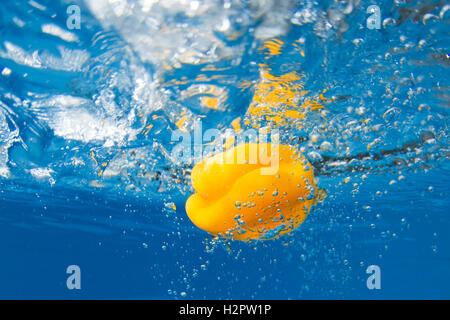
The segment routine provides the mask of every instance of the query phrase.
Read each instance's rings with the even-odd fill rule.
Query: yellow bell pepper
[[[220,236],[239,240],[266,239],[276,238],[293,230],[301,224],[305,219],[318,194],[314,181],[313,168],[303,155],[295,148],[288,145],[272,144],[245,143],[203,160],[194,166],[191,176],[192,184],[197,193],[190,196],[186,203],[186,212],[191,221],[198,227],[215,236]]]

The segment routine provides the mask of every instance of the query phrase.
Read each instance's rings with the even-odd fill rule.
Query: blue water
[[[337,1],[160,1],[2,1],[0,7],[0,298],[5,299],[343,299],[450,299],[450,227],[448,118],[450,94],[448,23],[450,18],[449,6],[443,1]],[[183,205],[193,191],[189,178],[189,168],[171,160],[171,137],[183,115],[187,115],[186,127],[189,132],[193,119],[201,117],[204,128],[226,129],[234,118],[245,117],[261,77],[261,63],[269,65],[276,77],[294,71],[301,74],[305,92],[299,100],[325,95],[322,112],[308,111],[300,127],[287,124],[281,125],[282,141],[299,146],[314,166],[319,186],[327,191],[326,199],[314,207],[305,222],[293,233],[274,240],[251,243],[235,241],[217,242],[189,221]],[[381,29],[366,28],[367,7],[376,3],[381,9]],[[66,285],[68,265],[78,265],[81,270],[81,289],[69,290]],[[381,269],[381,289],[368,290],[366,268],[376,264]],[[81,9],[81,29],[68,29],[66,8],[74,3]],[[263,47],[265,41],[276,38],[282,41],[281,53],[272,55]],[[219,97],[215,110],[207,107],[201,97]]]

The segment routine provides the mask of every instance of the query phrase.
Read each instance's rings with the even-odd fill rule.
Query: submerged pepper
[[[311,207],[318,197],[319,193],[314,182],[313,168],[303,155],[299,153],[297,149],[288,145],[272,144],[245,143],[203,160],[194,166],[191,176],[192,184],[197,193],[190,196],[186,203],[186,211],[191,221],[198,227],[215,236],[220,236],[239,240],[266,239],[276,238],[293,230],[304,221]]]

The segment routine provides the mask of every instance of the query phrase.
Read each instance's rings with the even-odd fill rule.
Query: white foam
[[[138,1],[124,0],[86,0],[87,6],[105,28],[112,28],[119,32],[124,40],[129,43],[142,60],[159,66],[164,62],[174,66],[177,62],[189,64],[196,64],[216,62],[225,59],[239,58],[243,54],[243,50],[239,50],[244,44],[236,44],[228,45],[215,33],[220,32],[223,36],[233,38],[237,35],[245,33],[248,28],[257,21],[262,20],[261,26],[256,29],[255,34],[258,38],[263,39],[284,34],[288,31],[289,25],[287,18],[288,13],[296,1],[288,0],[281,1],[273,0],[253,0],[248,7],[244,8],[242,3],[236,2],[228,3],[224,6],[223,2],[219,0],[200,1],[196,0],[142,0]],[[179,16],[184,16],[183,23],[179,23]]]
[[[66,41],[70,42],[74,42],[78,41],[78,37],[73,33],[65,30],[58,26],[54,24],[45,24],[41,26],[41,28],[42,32],[58,37]]]
[[[126,119],[122,120],[116,120],[112,117],[108,117],[101,112],[96,112],[89,100],[83,98],[66,95],[60,95],[32,103],[32,108],[38,115],[41,120],[46,122],[49,127],[53,130],[55,135],[68,139],[81,141],[85,142],[100,141],[104,142],[106,146],[110,146],[116,143],[123,142],[130,136],[134,137],[137,131],[131,128],[130,124]]]
[[[4,76],[9,76],[11,73],[12,72],[11,69],[10,69],[6,67],[4,67],[1,73],[3,77]]]
[[[52,169],[46,168],[34,168],[29,170],[30,174],[35,178],[40,179],[45,178],[49,178],[51,177],[51,173],[55,173],[54,172]]]
[[[4,178],[9,178],[10,174],[9,168],[7,167],[8,157],[8,149],[12,146],[14,142],[20,141],[19,135],[19,131],[17,128],[11,129],[8,123],[7,119],[8,115],[7,110],[10,110],[7,106],[0,102],[0,176]],[[11,125],[15,125],[12,120],[13,119],[8,118]]]
[[[38,50],[28,52],[20,47],[6,40],[4,44],[6,51],[0,50],[0,57],[14,61],[18,64],[40,69],[48,68],[56,70],[73,71],[81,71],[83,65],[90,57],[89,53],[85,50],[74,50],[66,48],[62,46],[57,46],[60,53],[60,57],[51,54],[45,51],[43,53],[39,54]]]

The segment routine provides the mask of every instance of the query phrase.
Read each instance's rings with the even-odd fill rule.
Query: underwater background
[[[450,299],[450,290],[449,109],[450,97],[450,4],[445,1],[398,1],[184,0],[148,0],[0,1],[0,299]],[[195,120],[201,120],[204,129],[215,128],[223,134],[221,143],[229,143],[230,130],[238,136],[244,128],[278,128],[281,142],[297,146],[313,166],[319,187],[327,191],[325,200],[314,206],[304,223],[292,233],[273,240],[254,242],[218,241],[191,224],[183,204],[193,191],[190,180],[191,164],[180,163],[172,157],[174,131],[192,133]],[[76,265],[81,269],[81,289],[68,290],[66,267]],[[373,264],[381,269],[381,288],[369,290],[367,268]],[[371,18],[379,18],[379,27],[369,28]],[[375,4],[380,12],[366,10]]]

